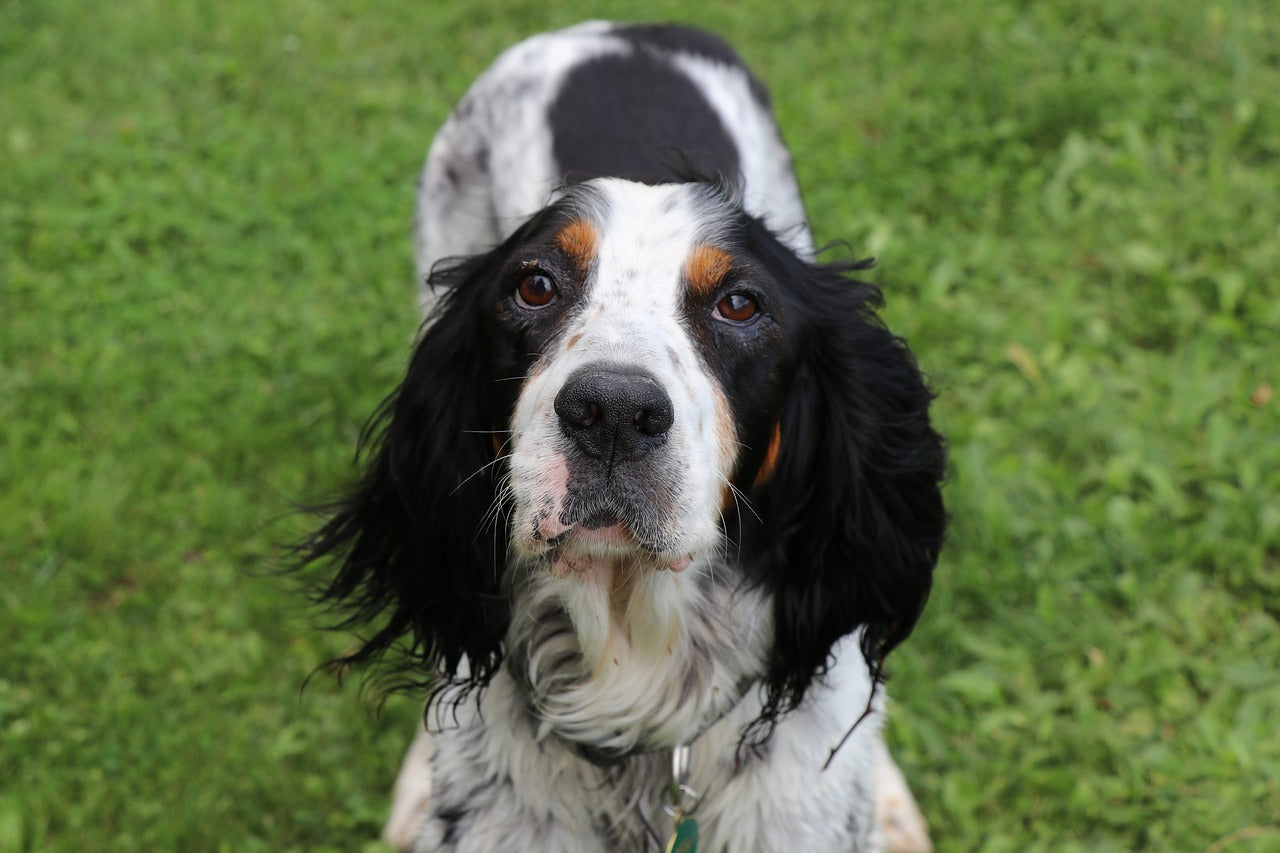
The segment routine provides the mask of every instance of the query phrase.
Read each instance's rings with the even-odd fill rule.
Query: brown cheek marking
[[[582,338],[582,334],[579,333],[574,335],[566,342],[565,349],[569,350],[573,349]]]
[[[781,441],[781,434],[780,423],[776,423],[765,457],[757,473],[752,485],[753,491],[761,487],[770,480],[776,467]]]
[[[720,458],[717,462],[721,475],[722,509],[727,510],[733,506],[734,496],[730,481],[735,465],[738,442],[736,429],[727,400],[717,387],[715,394],[716,399],[715,412],[715,431]]]
[[[580,219],[569,222],[557,234],[555,240],[557,246],[570,258],[580,276],[585,278],[597,255],[598,237],[596,230],[589,222]]]
[[[727,483],[721,487],[722,496],[721,507],[721,512],[726,515],[733,510],[735,503],[735,496],[733,491]]]
[[[700,245],[690,253],[684,264],[683,275],[688,287],[697,295],[707,296],[718,286],[733,266],[732,256],[727,252],[714,246]]]

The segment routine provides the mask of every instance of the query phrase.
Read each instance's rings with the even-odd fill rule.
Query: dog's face
[[[431,281],[446,291],[415,348],[405,379],[369,426],[375,450],[362,481],[304,548],[307,560],[337,554],[343,563],[325,595],[352,608],[351,625],[373,622],[377,631],[348,661],[378,660],[387,649],[407,639],[410,668],[486,685],[514,644],[526,655],[533,691],[562,698],[590,683],[565,712],[598,734],[614,725],[663,726],[691,703],[712,709],[753,683],[763,683],[770,720],[799,702],[841,638],[859,631],[864,655],[874,665],[910,632],[927,595],[945,523],[939,487],[945,452],[928,419],[929,392],[907,349],[874,316],[879,293],[845,274],[866,266],[824,267],[801,258],[718,188],[699,183],[652,185],[600,178],[571,188],[495,249],[442,270]],[[633,669],[664,691],[650,706],[624,709],[645,681],[606,675],[631,652],[642,658]],[[742,591],[768,610],[734,611]],[[652,741],[689,734],[675,725]],[[619,636],[625,647],[619,656],[604,654]],[[567,612],[570,631],[556,627]]]
[[[507,448],[512,499],[511,542],[520,555],[547,558],[551,572],[561,576],[599,572],[620,560],[640,570],[681,570],[717,552],[723,541],[722,514],[733,508],[735,490],[743,494],[765,475],[789,363],[785,310],[776,284],[734,240],[728,203],[698,185],[645,185],[609,179],[581,187],[510,248],[495,293],[496,346],[523,379],[511,413]]]

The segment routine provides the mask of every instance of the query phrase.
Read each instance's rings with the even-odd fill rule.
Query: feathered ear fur
[[[407,686],[441,674],[469,686],[485,684],[501,662],[501,642],[509,620],[508,605],[499,590],[508,550],[496,459],[508,413],[501,411],[488,370],[486,303],[506,252],[505,246],[437,275],[453,286],[444,293],[418,341],[403,380],[370,420],[362,437],[365,472],[348,496],[330,507],[331,518],[299,547],[303,564],[335,558],[341,562],[336,575],[321,593],[321,600],[348,614],[338,628],[374,628],[359,649],[334,662],[352,665],[382,660],[390,648],[407,653],[391,662]],[[463,655],[469,665],[458,674]]]
[[[940,491],[946,452],[927,415],[932,396],[907,346],[884,327],[875,312],[882,302],[877,288],[848,277],[872,262],[838,266],[809,264],[796,257],[759,228],[751,244],[789,296],[790,338],[796,345],[794,374],[780,418],[781,447],[773,474],[752,498],[761,518],[759,547],[743,548],[755,556],[747,571],[774,593],[776,641],[767,683],[766,723],[798,704],[812,680],[828,667],[831,647],[838,639],[862,628],[861,647],[877,678],[884,656],[909,635],[926,601],[943,538],[946,518]]]

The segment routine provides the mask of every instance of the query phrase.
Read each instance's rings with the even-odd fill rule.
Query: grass
[[[1278,850],[1280,839],[1280,278],[1280,20],[1265,1],[887,3],[688,4],[601,2],[590,16],[694,20],[728,35],[771,85],[820,239],[842,238],[880,258],[891,326],[908,337],[940,393],[936,417],[950,439],[952,533],[922,625],[894,659],[892,742],[944,850]],[[305,529],[293,504],[326,496],[346,478],[359,425],[399,377],[415,322],[408,239],[413,179],[431,135],[472,76],[519,36],[588,16],[584,9],[531,3],[189,3],[2,0],[0,10],[0,648],[0,850],[372,850],[416,703],[393,696],[380,716],[353,685],[307,674],[348,639],[312,630],[320,617],[270,572],[279,546]]]

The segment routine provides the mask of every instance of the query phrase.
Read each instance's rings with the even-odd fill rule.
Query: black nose
[[[554,407],[564,430],[587,455],[595,458],[623,461],[638,459],[665,441],[674,420],[672,401],[654,377],[644,372],[611,367],[589,366],[580,369],[570,376],[555,398]]]

